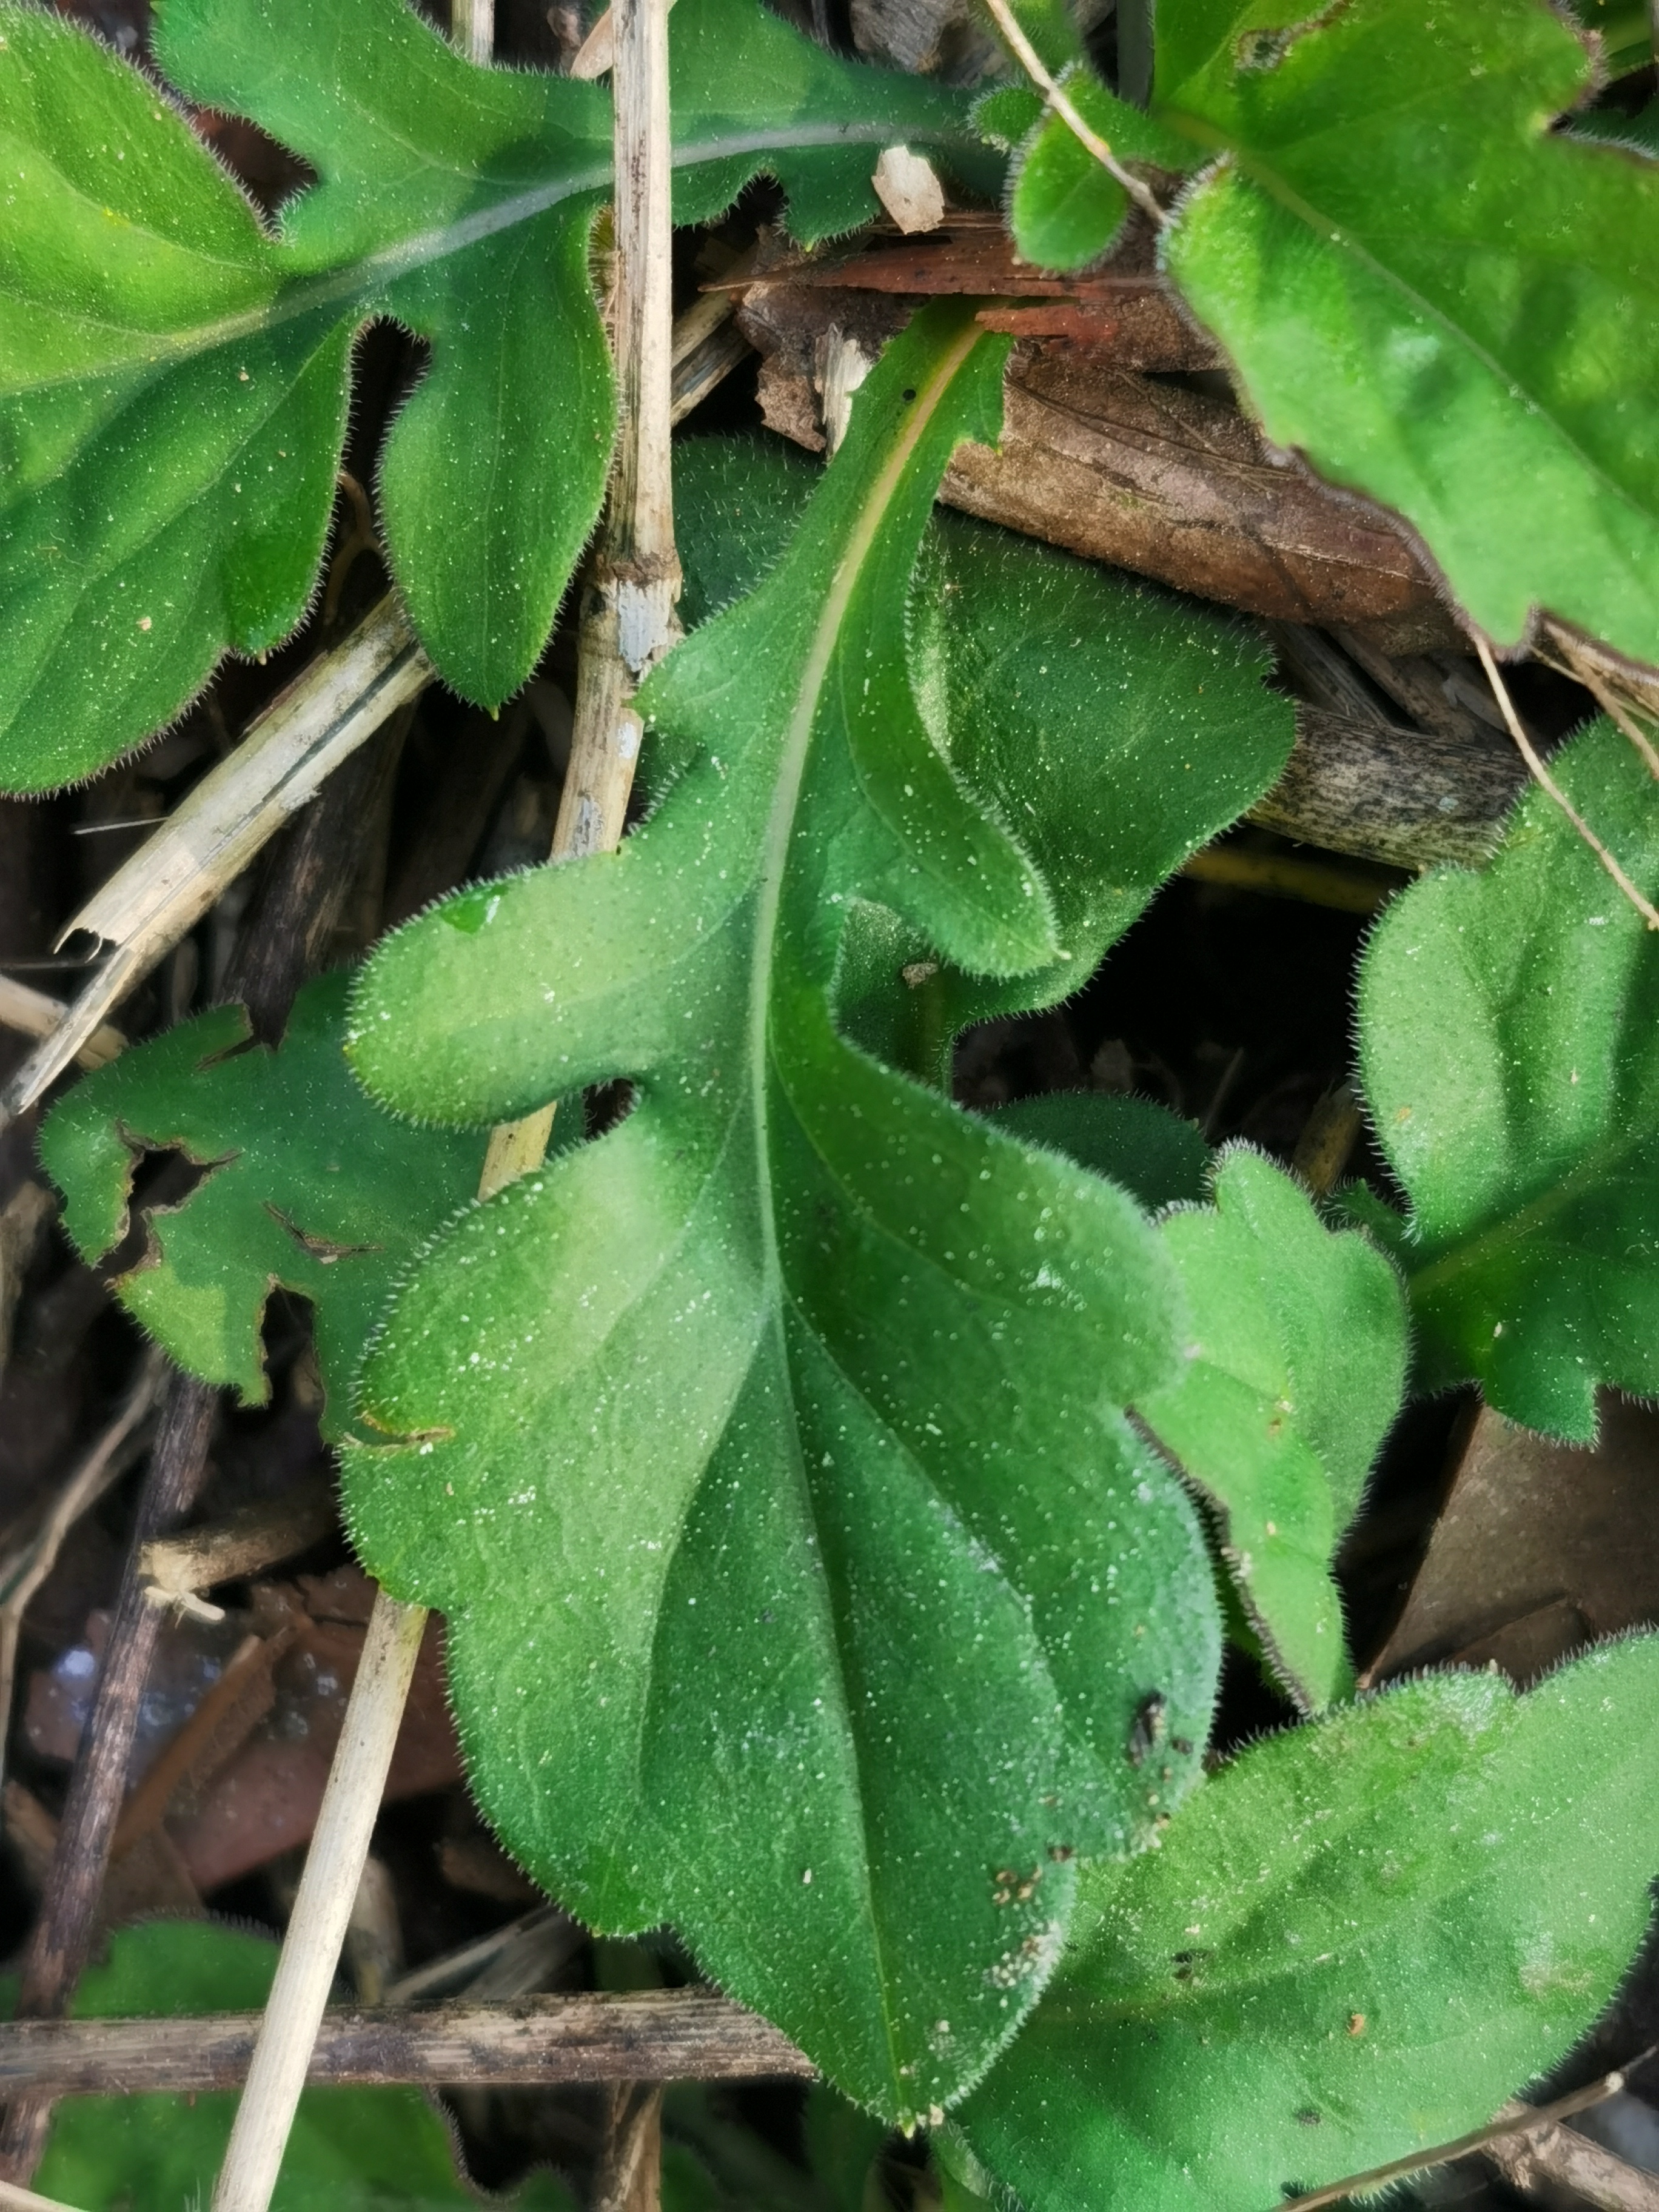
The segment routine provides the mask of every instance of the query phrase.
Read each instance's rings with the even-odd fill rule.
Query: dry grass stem
[[[1505,2106],[1493,2123],[1460,2137],[1285,2201],[1279,2212],[1318,2212],[1318,2208],[1342,2203],[1355,2196],[1372,2194],[1390,2183],[1486,2149],[1508,2139],[1517,2139],[1607,2100],[1625,2090],[1627,2075],[1655,2056],[1655,2045],[1629,2062],[1626,2069],[1612,2072],[1594,2083],[1538,2108],[1514,2103]]]
[[[292,1917],[213,2200],[213,2212],[266,2212],[322,2021],[381,1798],[427,1618],[424,1608],[401,1604],[381,1590],[378,1594]]]
[[[1534,778],[1568,819],[1630,903],[1642,915],[1649,929],[1659,930],[1659,911],[1644,895],[1616,859],[1561,790],[1530,740],[1515,709],[1511,698],[1485,639],[1476,636],[1476,648],[1510,734]]]
[[[60,1026],[70,1010],[66,1003],[4,975],[0,975],[0,1025],[40,1040],[50,1037]],[[88,1070],[107,1064],[125,1050],[127,1040],[121,1030],[106,1024],[97,1028],[74,1055],[76,1064]]]

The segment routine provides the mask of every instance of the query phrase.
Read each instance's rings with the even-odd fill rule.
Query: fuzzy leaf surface
[[[1212,1152],[1197,1127],[1152,1102],[1132,1097],[1078,1091],[1045,1093],[988,1109],[993,1123],[1030,1144],[1049,1146],[1095,1173],[1119,1182],[1151,1212],[1177,1204],[1201,1205],[1207,1197]]]
[[[1520,802],[1494,859],[1480,873],[1443,870],[1407,890],[1384,914],[1362,963],[1358,994],[1361,1079],[1380,1146],[1410,1202],[1406,1223],[1374,1200],[1351,1202],[1352,1212],[1390,1243],[1407,1277],[1418,1340],[1418,1385],[1429,1390],[1475,1379],[1495,1407],[1522,1424],[1580,1443],[1593,1439],[1598,1383],[1645,1395],[1659,1391],[1659,944],[1549,798],[1534,789]],[[1659,817],[1651,776],[1622,734],[1603,720],[1577,738],[1552,763],[1554,776],[1650,898],[1659,894]]]
[[[1585,41],[1539,0],[1492,0],[1449,9],[1429,0],[1361,0],[1312,13],[1298,0],[1194,0],[1159,21],[1153,113],[1214,161],[1187,197],[1164,242],[1164,261],[1192,307],[1228,347],[1271,439],[1304,453],[1323,474],[1395,507],[1422,537],[1464,608],[1493,640],[1513,644],[1540,607],[1646,662],[1659,660],[1659,182],[1650,161],[1549,127],[1589,94],[1595,69]]]
[[[610,191],[611,109],[606,88],[560,76],[473,66],[403,0],[165,0],[158,13],[158,59],[191,99],[252,118],[313,166],[320,180],[288,203],[273,234],[152,82],[77,29],[36,9],[0,5],[0,154],[7,181],[0,257],[0,607],[9,645],[0,678],[0,786],[39,790],[89,774],[138,742],[179,710],[227,650],[262,653],[298,623],[312,594],[340,465],[353,336],[371,319],[392,316],[428,343],[432,364],[390,432],[379,482],[388,556],[422,640],[448,683],[470,699],[497,704],[532,668],[601,501],[613,429],[612,376],[586,265],[590,226]],[[839,61],[751,0],[685,0],[672,21],[677,218],[708,218],[762,170],[784,183],[802,237],[847,228],[878,212],[869,176],[881,146],[897,139],[932,151],[972,141],[962,102],[919,81]]]
[[[1020,254],[1044,267],[1064,270],[1079,270],[1104,256],[1116,239],[1128,214],[1129,201],[1123,188],[1060,117],[1046,111],[1018,153],[1009,205],[1009,217]],[[1065,90],[1083,120],[1109,143],[1120,161],[1146,163],[1177,173],[1200,165],[1194,149],[1145,112],[1114,94],[1079,61],[1062,79]],[[998,126],[1000,115],[977,116],[981,129]]]
[[[345,1485],[355,1534],[379,1577],[446,1612],[457,1711],[479,1800],[518,1856],[587,1921],[617,1932],[672,1920],[720,1983],[786,2027],[854,2098],[890,2115],[924,2114],[976,2079],[1042,1987],[1069,1912],[1073,1856],[1127,1850],[1148,1832],[1156,1790],[1128,1755],[1138,1712],[1159,1696],[1187,1743],[1162,1802],[1196,1772],[1218,1655],[1214,1600],[1192,1510],[1119,1410],[1167,1371],[1176,1314],[1168,1261],[1131,1200],[1054,1156],[1029,1151],[857,1049],[835,1024],[840,951],[871,902],[892,908],[961,964],[1006,973],[1053,959],[1055,901],[1024,852],[969,795],[930,742],[908,685],[904,616],[908,579],[939,477],[959,438],[997,434],[1003,352],[957,303],[924,311],[860,392],[848,440],[768,582],[677,648],[641,697],[678,776],[622,849],[470,891],[387,942],[365,972],[351,1053],[370,1091],[406,1112],[483,1123],[519,1113],[562,1089],[625,1074],[637,1101],[620,1127],[469,1214],[413,1272],[368,1364]]]
[[[112,1285],[124,1305],[183,1367],[258,1404],[269,1395],[259,1335],[267,1298],[278,1285],[313,1302],[318,1358],[328,1395],[325,1431],[337,1437],[346,1420],[351,1381],[381,1306],[425,1242],[475,1194],[483,1152],[477,1137],[418,1127],[380,1112],[353,1082],[342,1054],[347,975],[323,977],[299,994],[281,1048],[251,1046],[245,1010],[228,1005],[188,1021],[82,1079],[52,1111],[40,1133],[41,1159],[66,1197],[65,1227],[89,1264],[119,1243],[126,1230],[134,1170],[143,1152],[178,1150],[209,1172],[179,1205],[149,1214],[150,1252]]]
[[[1055,913],[1056,957],[1020,976],[969,975],[947,962],[894,1012],[891,980],[926,949],[921,939],[872,943],[860,963],[868,975],[846,975],[843,1003],[865,1002],[872,1042],[921,1073],[938,1076],[955,1034],[971,1023],[1054,1004],[1075,990],[1146,906],[1161,883],[1278,781],[1294,738],[1293,708],[1261,684],[1272,658],[1254,627],[995,526],[939,510],[925,536],[909,600],[909,660],[918,699],[933,738],[970,788],[1018,837],[1047,881]],[[756,586],[775,562],[820,471],[775,445],[732,439],[688,440],[677,454],[676,486],[689,617],[694,620]]]
[[[475,2212],[479,2197],[457,2174],[450,2133],[425,2096],[412,2087],[307,2089],[301,2097],[270,2206],[278,2212]],[[48,2147],[35,2180],[37,2189],[87,2212],[123,2212],[207,2203],[228,2142],[239,2094],[76,2096],[56,2106]],[[276,1944],[236,1929],[202,1922],[159,1921],[124,1929],[112,1938],[108,1960],[84,1974],[71,2008],[75,2018],[159,2018],[264,2008],[278,1955]],[[550,2174],[539,2172],[501,2203],[519,2212],[573,2212],[570,2194]]]
[[[1468,2131],[1559,2059],[1609,2001],[1646,1930],[1659,1842],[1659,1762],[1654,1759],[1659,1638],[1599,1648],[1518,1698],[1498,1675],[1462,1673],[1420,1679],[1251,1747],[1195,1794],[1152,1855],[1085,1874],[1078,1941],[1022,2039],[960,2118],[975,2150],[1031,2212],[1247,2212]]]
[[[1213,1207],[1178,1209],[1160,1231],[1185,1288],[1193,1327],[1179,1379],[1142,1399],[1138,1410],[1213,1505],[1219,1519],[1221,1548],[1271,1669],[1303,1711],[1319,1710],[1352,1687],[1340,1599],[1329,1567],[1335,1546],[1358,1509],[1367,1475],[1404,1388],[1407,1347],[1403,1289],[1389,1261],[1358,1233],[1330,1233],[1298,1185],[1264,1158],[1242,1148],[1224,1153],[1214,1174]]]

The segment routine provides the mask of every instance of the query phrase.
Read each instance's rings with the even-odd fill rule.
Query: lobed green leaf
[[[955,304],[927,310],[874,371],[800,528],[760,588],[679,646],[641,696],[677,777],[623,849],[470,891],[388,942],[366,971],[351,1053],[371,1091],[404,1110],[479,1122],[520,1112],[568,1086],[626,1075],[636,1100],[623,1126],[466,1216],[413,1272],[369,1363],[345,1485],[354,1532],[378,1576],[447,1612],[457,1710],[479,1798],[518,1856],[585,1919],[619,1931],[672,1920],[721,1984],[781,2022],[857,2100],[902,2118],[946,2103],[981,2072],[1041,1989],[1067,1918],[1076,1856],[1131,1849],[1196,1772],[1218,1651],[1213,1593],[1192,1510],[1119,1409],[1165,1372],[1176,1316],[1168,1263],[1130,1200],[1052,1154],[1030,1151],[870,1058],[836,1030],[843,946],[872,909],[887,908],[963,969],[1006,976],[1054,963],[1057,900],[1046,878],[932,744],[909,684],[905,611],[912,567],[951,447],[997,434],[1003,351]],[[1155,1784],[1133,1756],[1149,1700],[1184,1746]]]
[[[1193,1797],[1152,1855],[1085,1875],[1079,1938],[1026,2031],[987,2085],[962,2110],[961,2123],[977,2154],[1036,2212],[1245,2212],[1459,2136],[1556,2063],[1607,2002],[1650,1924],[1649,1883],[1659,1862],[1659,1765],[1651,1756],[1659,1639],[1646,1638],[1596,1650],[1518,1698],[1497,1674],[1448,1674],[1413,1681],[1247,1749]]]
[[[1216,1510],[1221,1549],[1273,1674],[1303,1711],[1316,1710],[1349,1692],[1352,1680],[1330,1559],[1359,1504],[1367,1474],[1403,1391],[1407,1344],[1402,1286],[1387,1260],[1358,1234],[1330,1234],[1296,1182],[1260,1155],[1237,1148],[1223,1154],[1214,1173],[1213,1209],[1182,1208],[1164,1222],[1162,1232],[1185,1290],[1193,1326],[1179,1378],[1140,1399],[1138,1410]]]
[[[480,1139],[403,1124],[374,1108],[351,1079],[341,1050],[348,977],[342,972],[310,985],[299,995],[280,1048],[252,1044],[245,1010],[228,1005],[188,1021],[82,1079],[48,1115],[39,1141],[43,1163],[66,1197],[65,1228],[90,1264],[125,1237],[134,1172],[144,1152],[179,1151],[208,1173],[179,1204],[149,1213],[147,1255],[112,1285],[123,1304],[182,1366],[256,1404],[268,1396],[259,1334],[268,1297],[279,1285],[313,1302],[318,1360],[327,1395],[325,1432],[337,1437],[347,1422],[350,1386],[374,1325],[392,1287],[428,1238],[474,1195],[483,1155]]]
[[[185,703],[226,650],[260,653],[295,628],[313,590],[341,458],[352,338],[369,319],[395,317],[428,343],[431,365],[390,432],[379,484],[389,559],[422,641],[449,684],[491,706],[514,691],[535,664],[603,495],[614,422],[611,373],[586,260],[591,223],[609,191],[611,117],[605,88],[562,77],[475,67],[402,0],[161,0],[156,50],[169,78],[193,99],[252,118],[312,164],[319,180],[287,204],[273,236],[151,81],[68,25],[33,9],[0,4],[0,164],[8,179],[0,265],[0,610],[9,647],[0,674],[0,784],[33,791],[88,775],[143,739]],[[877,213],[870,174],[880,147],[897,139],[929,150],[971,143],[961,101],[927,83],[839,61],[751,0],[684,0],[672,25],[677,216],[706,219],[764,170],[792,192],[796,231],[808,241]]]

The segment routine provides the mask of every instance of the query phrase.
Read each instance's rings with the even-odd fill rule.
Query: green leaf
[[[1128,198],[1123,188],[1059,114],[1047,114],[1029,137],[1016,162],[1009,214],[1019,253],[1042,266],[1064,270],[1078,270],[1103,257],[1113,246],[1128,212]],[[1191,146],[1163,127],[1155,118],[1112,94],[1079,63],[1060,80],[1074,107],[1122,163],[1145,162],[1168,170],[1182,171],[1200,166]]]
[[[1649,1395],[1659,1390],[1659,944],[1549,797],[1534,788],[1520,803],[1493,861],[1480,874],[1443,870],[1408,890],[1389,908],[1370,944],[1359,981],[1360,1072],[1379,1145],[1410,1200],[1409,1224],[1393,1220],[1391,1241],[1408,1275],[1422,1389],[1477,1379],[1492,1404],[1517,1422],[1578,1442],[1594,1439],[1598,1383]],[[1576,738],[1552,763],[1556,779],[1650,898],[1659,894],[1659,814],[1653,781],[1633,748],[1604,720]],[[1376,1203],[1358,1214],[1387,1237],[1392,1218]]]
[[[1229,349],[1271,439],[1305,453],[1323,474],[1395,507],[1419,533],[1473,620],[1494,641],[1520,641],[1535,608],[1577,624],[1639,660],[1659,661],[1659,450],[1650,431],[1659,398],[1659,178],[1644,161],[1549,128],[1591,89],[1593,65],[1583,40],[1540,0],[1493,0],[1449,8],[1432,0],[1360,0],[1311,13],[1301,0],[1192,0],[1159,21],[1154,113],[1214,159],[1164,240],[1164,260],[1191,306]]]
[[[906,587],[938,482],[959,437],[997,435],[1003,353],[954,302],[924,311],[874,371],[798,534],[761,589],[679,646],[641,696],[678,780],[623,849],[470,891],[387,942],[366,971],[350,1051],[370,1090],[407,1112],[482,1122],[522,1112],[562,1088],[626,1074],[637,1102],[621,1127],[468,1215],[413,1272],[366,1370],[363,1443],[347,1456],[348,1510],[366,1559],[390,1587],[444,1609],[459,1719],[478,1796],[518,1856],[584,1919],[617,1932],[673,1921],[719,1982],[785,2026],[855,2100],[899,2118],[946,2102],[981,2073],[1041,1988],[1068,1914],[1073,1856],[1130,1849],[1196,1771],[1218,1658],[1214,1601],[1192,1511],[1117,1410],[1166,1371],[1176,1317],[1167,1262],[1130,1200],[1052,1155],[1029,1151],[860,1053],[835,1027],[838,958],[851,916],[882,902],[959,963],[1002,974],[1053,958],[1051,889],[929,744],[906,673]],[[1153,1785],[1126,1753],[1151,1697],[1189,1747]]]
[[[1154,1212],[1178,1203],[1201,1204],[1207,1195],[1211,1152],[1198,1127],[1152,1102],[1134,1097],[1087,1092],[1054,1092],[991,1108],[988,1118],[1025,1143],[1053,1148],[1093,1172],[1121,1184],[1145,1206]]]
[[[997,527],[940,511],[925,538],[910,599],[910,661],[919,702],[933,738],[981,802],[1015,830],[1047,881],[1056,914],[1057,957],[1034,973],[994,981],[944,964],[894,1014],[891,980],[927,950],[921,939],[871,942],[843,977],[842,1012],[868,1043],[935,1079],[953,1036],[971,1023],[1054,1004],[1077,989],[1171,873],[1279,781],[1294,738],[1291,702],[1261,685],[1272,658],[1254,627]],[[711,438],[686,441],[677,456],[676,481],[689,619],[698,620],[759,583],[775,564],[819,471],[775,446]],[[665,778],[672,761],[647,754],[647,774]]]
[[[479,2199],[456,2173],[450,2131],[428,2100],[413,2087],[307,2089],[301,2099],[271,2204],[278,2212],[475,2212]],[[89,2212],[164,2212],[207,2203],[227,2145],[239,2094],[222,2094],[84,2096],[63,2100],[54,2109],[51,2138],[34,2185],[41,2192]],[[276,1944],[237,1929],[202,1922],[164,1921],[125,1929],[112,1939],[108,1960],[83,1975],[71,2009],[76,2018],[173,2018],[195,2014],[264,2008],[279,1954]],[[574,2212],[569,2193],[550,2174],[539,2172],[507,2201],[520,2212]]]
[[[533,667],[602,497],[613,429],[611,373],[586,266],[589,229],[609,190],[611,122],[607,89],[569,78],[472,66],[403,0],[162,0],[157,50],[169,77],[194,100],[250,117],[310,162],[321,180],[286,204],[273,237],[153,82],[80,32],[35,9],[0,5],[0,146],[8,179],[0,305],[0,783],[39,790],[92,772],[148,735],[189,699],[224,652],[262,653],[294,629],[312,595],[340,462],[352,338],[368,319],[393,316],[430,344],[431,367],[391,430],[379,479],[388,554],[417,629],[444,678],[467,697],[495,705]],[[672,19],[678,218],[705,219],[764,169],[792,193],[795,229],[809,240],[878,212],[869,175],[881,145],[971,146],[964,103],[927,83],[838,61],[751,0],[684,0]]]
[[[1162,1851],[1085,1876],[1088,1926],[1019,2042],[960,2118],[976,2152],[1034,2212],[1261,2212],[1291,2195],[1458,2136],[1559,2061],[1612,1996],[1650,1923],[1649,1883],[1659,1860],[1659,1768],[1647,1753],[1659,1685],[1659,1638],[1602,1647],[1519,1698],[1496,1674],[1451,1674],[1417,1680],[1252,1747],[1205,1785],[1166,1832]]]
[[[308,986],[297,999],[281,1048],[252,1045],[245,1010],[228,1005],[194,1018],[82,1079],[50,1114],[40,1136],[42,1161],[66,1197],[65,1227],[90,1264],[125,1235],[134,1170],[143,1151],[179,1150],[209,1171],[180,1205],[149,1214],[149,1253],[113,1285],[123,1304],[183,1367],[256,1403],[268,1396],[259,1335],[266,1299],[278,1285],[312,1300],[319,1365],[329,1396],[325,1432],[337,1437],[346,1422],[350,1383],[382,1305],[424,1243],[475,1194],[483,1149],[478,1138],[416,1128],[376,1109],[351,1079],[341,1048],[348,977],[341,972]]]
[[[1222,1552],[1273,1673],[1304,1711],[1324,1706],[1352,1688],[1339,1595],[1329,1571],[1333,1553],[1358,1505],[1371,1463],[1400,1401],[1405,1378],[1406,1327],[1401,1284],[1386,1259],[1358,1233],[1330,1234],[1297,1183],[1263,1158],[1243,1148],[1223,1153],[1214,1177],[1214,1209],[1177,1211],[1161,1231],[1184,1286],[1194,1325],[1179,1379],[1140,1400],[1139,1411],[1217,1510]]]

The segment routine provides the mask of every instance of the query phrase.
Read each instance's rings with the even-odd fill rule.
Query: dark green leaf
[[[413,2087],[311,2089],[302,2095],[271,2205],[276,2212],[474,2212],[479,2199],[456,2173],[450,2131],[429,2102]],[[56,2106],[50,2142],[33,2185],[84,2212],[163,2212],[207,2203],[225,2150],[238,2099],[236,2094],[77,2096]],[[113,1936],[108,1962],[87,1971],[71,2008],[76,2018],[153,2017],[262,2008],[278,1957],[276,1944],[232,1928],[173,1920],[133,1927]],[[552,2176],[542,2172],[507,2201],[520,2212],[574,2212],[570,2195]]]
[[[125,1231],[133,1173],[143,1152],[179,1150],[209,1170],[180,1206],[150,1213],[148,1255],[113,1285],[125,1305],[184,1367],[257,1403],[267,1396],[259,1333],[266,1300],[278,1285],[310,1298],[314,1309],[318,1358],[329,1395],[328,1433],[344,1425],[350,1382],[381,1306],[423,1243],[474,1194],[483,1154],[481,1139],[402,1123],[372,1106],[352,1080],[341,1052],[347,976],[340,973],[312,984],[298,998],[281,1049],[251,1046],[245,1011],[231,1005],[196,1018],[82,1080],[52,1111],[40,1133],[41,1158],[66,1197],[65,1226],[89,1263],[118,1243]]]
[[[1130,1200],[1051,1154],[1030,1152],[864,1056],[834,1026],[838,958],[849,915],[884,904],[961,964],[1000,975],[1053,961],[1054,890],[928,743],[906,669],[907,586],[939,479],[959,437],[997,434],[1003,352],[957,304],[927,310],[878,365],[796,538],[759,591],[683,643],[641,696],[678,778],[622,850],[470,891],[388,942],[366,972],[352,1054],[371,1090],[411,1112],[483,1122],[520,1112],[568,1086],[626,1074],[638,1096],[621,1127],[469,1214],[412,1273],[367,1370],[364,1443],[348,1455],[349,1510],[366,1559],[392,1589],[446,1611],[457,1708],[479,1797],[519,1856],[585,1919],[619,1931],[672,1920],[720,1984],[781,2021],[855,2099],[896,2116],[925,2113],[976,2078],[1040,1989],[1067,1917],[1073,1856],[1128,1849],[1196,1771],[1217,1658],[1214,1600],[1191,1510],[1117,1409],[1167,1371],[1176,1319],[1166,1261]],[[1126,1754],[1150,1698],[1188,1746],[1156,1784]]]
[[[1329,1571],[1334,1549],[1358,1508],[1369,1469],[1402,1393],[1407,1350],[1402,1286],[1389,1263],[1358,1234],[1330,1234],[1296,1183],[1261,1156],[1237,1148],[1223,1154],[1215,1174],[1214,1209],[1177,1211],[1161,1231],[1185,1287],[1193,1328],[1179,1379],[1140,1400],[1139,1411],[1217,1510],[1223,1553],[1272,1670],[1304,1711],[1321,1708],[1352,1687],[1339,1595]]]
[[[1659,1676],[1659,1638],[1598,1649],[1520,1698],[1494,1674],[1452,1674],[1417,1680],[1249,1748],[1194,1796],[1165,1834],[1162,1851],[1085,1875],[1079,1941],[1019,2042],[961,2117],[974,2148],[1033,2212],[1266,2212],[1283,2197],[1460,2135],[1557,2062],[1612,1996],[1650,1923],[1649,1883],[1659,1863],[1659,1766],[1650,1754]]]
[[[1211,1151],[1196,1127],[1153,1103],[1133,1097],[1085,1092],[1056,1092],[1010,1103],[990,1110],[992,1121],[1026,1143],[1055,1149],[1091,1171],[1119,1182],[1152,1212],[1178,1203],[1201,1205],[1207,1194]]]
[[[191,98],[251,118],[312,163],[320,180],[286,204],[273,237],[153,83],[82,33],[38,9],[0,5],[0,136],[8,149],[5,244],[0,253],[0,611],[9,646],[0,672],[0,783],[39,789],[88,774],[145,737],[188,699],[226,649],[261,653],[295,627],[312,593],[338,467],[352,337],[368,319],[394,316],[430,343],[431,368],[392,427],[380,479],[389,557],[424,645],[453,686],[485,704],[505,698],[532,668],[602,496],[612,430],[611,375],[586,265],[589,228],[609,190],[611,120],[606,88],[563,77],[473,67],[403,0],[163,0],[157,37],[161,65]],[[924,82],[841,63],[751,0],[684,0],[672,18],[678,216],[690,221],[717,212],[757,171],[774,171],[792,194],[796,231],[809,240],[876,213],[869,175],[881,145],[971,143],[962,102]]]
[[[1493,1405],[1516,1420],[1579,1442],[1594,1437],[1598,1383],[1649,1395],[1659,1390],[1659,944],[1552,800],[1534,787],[1520,804],[1494,860],[1480,874],[1443,870],[1408,890],[1389,908],[1367,951],[1359,984],[1361,1075],[1380,1146],[1412,1203],[1408,1226],[1374,1202],[1359,1213],[1392,1242],[1409,1279],[1424,1389],[1478,1379]],[[1604,720],[1577,738],[1553,763],[1554,775],[1650,898],[1659,894],[1659,813],[1654,782],[1635,750]]]

